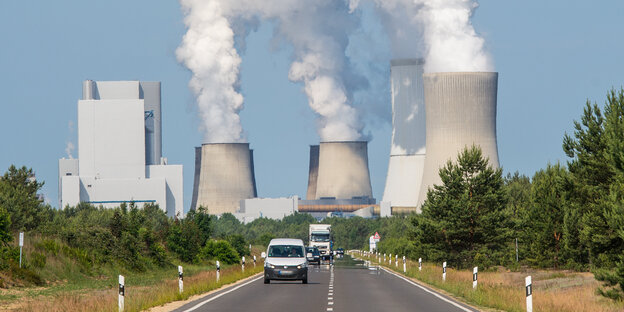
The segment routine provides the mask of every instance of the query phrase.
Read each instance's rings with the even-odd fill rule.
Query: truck
[[[331,260],[333,245],[331,238],[331,224],[309,224],[309,246],[314,247],[316,246],[319,250],[323,261],[327,260]]]

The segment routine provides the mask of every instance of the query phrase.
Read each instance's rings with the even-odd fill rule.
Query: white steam
[[[180,0],[187,32],[176,52],[178,60],[193,72],[189,87],[195,94],[206,142],[245,142],[245,138],[239,115],[244,99],[238,89],[241,61],[240,50],[245,48],[245,36],[262,22],[271,22],[275,25],[274,38],[293,47],[292,61],[288,76],[291,81],[302,83],[310,106],[318,116],[319,134],[322,141],[345,141],[362,139],[363,124],[361,118],[365,115],[388,111],[373,106],[386,107],[387,93],[382,101],[379,89],[387,85],[388,58],[408,58],[425,57],[425,72],[482,71],[493,71],[493,64],[485,49],[485,42],[475,31],[470,19],[478,4],[473,0]],[[376,10],[389,40],[389,49],[384,39],[380,41],[375,29],[370,27],[369,11]]]
[[[243,140],[242,129],[238,113],[242,109],[243,97],[237,90],[241,60],[235,46],[244,47],[244,37],[251,27],[255,27],[258,19],[276,22],[275,36],[293,46],[293,59],[288,78],[295,82],[302,82],[311,108],[319,115],[319,134],[322,141],[356,140],[361,137],[362,126],[357,111],[352,105],[353,91],[366,85],[354,83],[363,79],[353,74],[345,54],[348,43],[348,35],[357,25],[356,16],[350,14],[346,1],[330,0],[181,0],[185,16],[185,23],[188,29],[181,45],[177,51],[178,60],[192,71],[190,86],[195,94],[208,142],[234,142]]]
[[[470,19],[478,5],[477,1],[469,0],[368,0],[375,2],[385,28],[391,40],[393,57],[400,58],[424,57],[426,61],[425,66],[425,72],[491,71],[494,69],[493,63],[485,48],[485,41],[476,33]],[[351,0],[350,5],[351,10],[357,9],[363,0]]]
[[[178,60],[191,70],[192,77],[188,85],[196,97],[199,112],[202,122],[201,128],[205,131],[204,140],[208,143],[245,142],[240,121],[239,111],[243,108],[243,97],[237,90],[241,59],[234,47],[234,33],[230,26],[230,22],[224,17],[220,1],[214,0],[203,1],[199,0],[180,0],[185,16],[184,21],[188,29],[183,38],[182,43],[176,52]]]

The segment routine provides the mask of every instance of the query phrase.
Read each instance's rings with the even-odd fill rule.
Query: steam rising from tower
[[[345,50],[348,44],[348,35],[357,25],[357,17],[349,13],[345,1],[324,0],[312,1],[299,0],[285,1],[261,0],[181,0],[187,31],[176,53],[179,61],[191,70],[192,76],[189,86],[196,96],[206,143],[245,142],[238,112],[243,108],[243,97],[238,91],[239,73],[241,61],[238,50],[244,46],[245,35],[262,20],[276,21],[275,37],[292,44],[294,60],[289,71],[289,79],[295,82],[302,82],[311,107],[318,116],[319,134],[322,140],[336,141],[360,139],[362,127],[358,113],[352,105],[353,91],[366,85],[353,72],[345,55]]]

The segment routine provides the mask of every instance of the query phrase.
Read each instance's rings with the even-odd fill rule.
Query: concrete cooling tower
[[[422,79],[424,63],[423,59],[399,59],[391,61],[391,93],[393,120],[392,143],[387,177],[383,197],[383,202],[390,202],[393,213],[404,213],[416,210],[419,202],[418,197],[422,180],[426,146],[425,111],[423,83]]]
[[[308,189],[307,191],[306,200],[316,200],[316,191],[318,174],[319,158],[319,145],[310,145],[310,153],[309,174]]]
[[[191,209],[202,206],[207,208],[209,214],[235,213],[240,206],[240,200],[258,197],[257,193],[254,172],[253,151],[249,149],[249,143],[213,143],[202,145],[201,151],[196,147],[196,160],[195,179]]]
[[[460,72],[456,73],[428,73],[423,75],[426,112],[426,156],[422,183],[418,200],[421,204],[425,201],[428,189],[432,188],[434,184],[441,184],[439,169],[446,164],[448,160],[455,160],[458,154],[465,148],[473,145],[481,147],[484,157],[489,158],[489,164],[496,169],[499,165],[497,149],[496,125],[497,84],[498,72]]]
[[[337,199],[351,199],[355,197],[367,197],[372,198],[372,190],[368,165],[367,142],[363,141],[351,141],[347,142],[321,142],[318,148],[318,158],[316,174],[316,187],[309,185],[307,198],[311,197],[310,190],[315,190],[314,199],[334,198]],[[313,167],[314,146],[311,147],[310,174],[309,183],[313,183]]]

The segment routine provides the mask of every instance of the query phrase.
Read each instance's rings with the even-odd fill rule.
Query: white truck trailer
[[[331,239],[331,224],[309,224],[309,246],[315,246],[319,249],[321,256],[321,260],[330,260],[332,255],[333,243]]]

